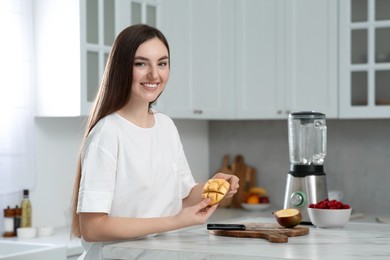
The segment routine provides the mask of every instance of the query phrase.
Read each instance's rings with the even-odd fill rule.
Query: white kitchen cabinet
[[[170,45],[170,53],[171,71],[169,83],[157,103],[157,108],[175,118],[218,119],[227,119],[234,118],[235,104],[235,75],[234,70],[235,26],[233,14],[234,10],[234,0],[217,0],[213,1],[203,0],[193,1],[172,0],[161,2],[161,29],[166,36]]]
[[[390,1],[384,0],[365,0],[353,1],[340,1],[340,118],[390,118]]]
[[[286,76],[285,84],[286,88],[285,96],[286,110],[295,111],[305,111],[312,110],[321,112],[326,114],[327,118],[338,118],[338,61],[337,57],[338,53],[338,0],[297,0],[295,1],[286,1],[286,36],[285,40],[286,56],[285,70]]]
[[[36,72],[36,116],[75,116],[80,115],[81,109],[80,74],[81,76],[80,63],[80,8],[78,0],[59,1],[53,0],[34,0],[34,25]]]
[[[280,0],[276,1],[256,0],[222,1],[215,0],[211,1],[176,0],[162,2],[161,28],[166,35],[171,45],[171,79],[159,102],[160,109],[175,118],[229,119],[284,119],[290,111],[313,110],[323,112],[330,118],[338,116],[337,53],[337,0],[325,1],[312,1],[308,0],[292,1]]]
[[[37,71],[36,116],[61,117],[87,115],[97,92],[107,59],[113,42],[117,34],[130,24],[143,22],[157,27],[158,0],[140,0],[136,1],[126,0],[69,0],[65,1],[49,0],[36,0],[34,10],[35,42]]]
[[[237,118],[244,119],[271,119],[286,118],[288,113],[296,111],[318,111],[324,113],[331,118],[338,117],[337,52],[337,1],[302,0],[296,1],[273,1],[241,0],[237,8],[238,21],[237,32],[238,49],[237,62]]]
[[[86,107],[82,107],[82,111],[87,113],[93,102],[97,93],[98,89],[111,48],[116,36],[125,28],[132,24],[144,23],[157,27],[157,10],[158,0],[152,0],[81,0],[81,13],[83,18],[81,21],[81,53],[82,75],[81,80],[82,89],[81,96],[82,104]]]
[[[285,58],[281,51],[283,44],[282,42],[283,38],[281,11],[281,1],[251,0],[241,0],[236,3],[237,7],[235,11],[237,19],[236,34],[237,50],[236,55],[231,57],[236,65],[237,83],[234,85],[237,89],[237,97],[235,102],[237,102],[236,117],[242,119],[274,118],[280,116],[281,112],[284,107],[283,94],[283,73],[280,69]]]

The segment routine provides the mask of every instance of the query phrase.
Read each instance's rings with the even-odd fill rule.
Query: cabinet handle
[[[281,110],[277,110],[277,114],[280,114],[278,115],[282,114],[282,111]]]
[[[196,114],[201,114],[204,112],[201,110],[194,110],[193,113]]]

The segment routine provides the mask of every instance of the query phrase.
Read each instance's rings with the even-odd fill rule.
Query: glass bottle
[[[23,190],[23,198],[21,204],[21,210],[22,208],[21,217],[21,227],[31,227],[32,217],[32,211],[31,202],[29,198],[29,190]]]

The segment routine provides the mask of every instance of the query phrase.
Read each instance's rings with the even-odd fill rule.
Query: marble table
[[[157,235],[157,236],[139,240],[123,242],[105,246],[103,250],[104,257],[108,259],[145,259],[172,260],[181,259],[185,260],[198,259],[228,260],[233,259],[245,260],[260,259],[272,260],[279,259],[335,259],[349,260],[362,259],[366,260],[385,259],[390,259],[390,224],[367,223],[351,221],[341,228],[325,229],[309,226],[309,235],[289,238],[288,243],[271,243],[263,239],[222,237],[209,234],[205,225],[180,230]],[[270,217],[240,217],[242,218],[220,220],[220,223],[254,222],[275,223],[275,219]]]

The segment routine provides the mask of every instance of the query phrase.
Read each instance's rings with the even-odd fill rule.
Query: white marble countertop
[[[48,236],[39,237],[31,238],[24,238],[12,237],[8,238],[0,237],[0,240],[9,241],[19,242],[23,242],[39,244],[50,244],[54,246],[62,246],[66,248],[66,253],[68,257],[71,256],[82,254],[83,250],[80,239],[76,238],[70,239],[70,227],[55,227],[52,235]]]
[[[108,259],[157,259],[161,260],[182,259],[221,259],[225,260],[232,259],[273,259],[340,259],[345,260],[354,259],[390,259],[390,224],[385,224],[362,222],[358,219],[351,221],[342,228],[324,229],[309,226],[309,234],[301,237],[291,237],[287,243],[271,243],[264,239],[222,237],[209,234],[205,225],[175,231],[140,240],[124,242],[108,245],[103,248],[103,256]],[[209,222],[231,223],[236,222],[252,222],[275,223],[275,219],[269,216],[270,212],[243,212],[242,210],[218,209]]]

